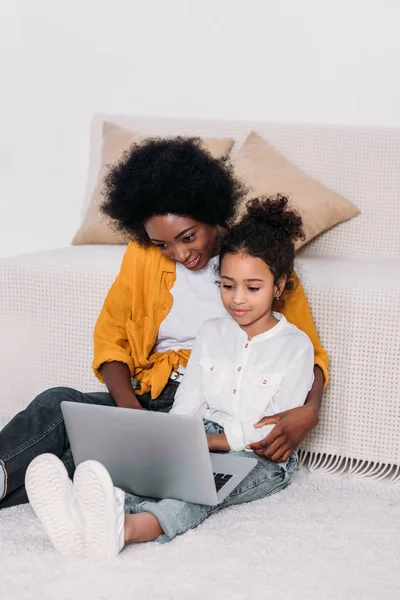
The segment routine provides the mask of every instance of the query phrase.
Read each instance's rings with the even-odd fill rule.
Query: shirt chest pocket
[[[220,395],[227,381],[229,366],[227,362],[220,359],[215,359],[203,358],[198,362],[202,368],[203,384],[203,389],[206,397]]]
[[[255,370],[250,374],[249,383],[249,390],[248,401],[246,404],[246,421],[249,421],[253,424],[257,422],[263,415],[266,411],[267,408],[280,388],[282,381],[284,377],[284,373],[276,372],[270,372],[261,370]]]

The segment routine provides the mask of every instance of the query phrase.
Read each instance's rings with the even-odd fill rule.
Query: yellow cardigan
[[[139,394],[151,391],[153,398],[157,398],[166,385],[172,371],[177,369],[179,364],[186,365],[190,355],[189,350],[170,351],[159,353],[154,349],[160,325],[172,307],[172,297],[170,291],[174,284],[176,275],[174,262],[164,257],[156,247],[143,248],[131,241],[124,255],[120,271],[108,293],[94,329],[94,353],[93,370],[98,379],[103,382],[99,367],[106,362],[117,361],[127,364],[132,377],[142,382]],[[285,295],[285,305],[282,311],[288,320],[308,335],[314,345],[315,363],[322,369],[326,386],[328,379],[328,357],[320,342],[302,286],[295,273],[295,289]]]

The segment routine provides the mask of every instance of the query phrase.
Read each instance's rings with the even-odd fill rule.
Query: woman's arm
[[[314,414],[315,427],[318,422],[319,411],[322,399],[324,388],[324,377],[323,373],[321,369],[318,365],[314,365],[314,382],[312,387],[307,397],[305,404]]]
[[[271,431],[264,431],[268,434],[260,440],[249,444],[249,448],[253,450],[258,455],[276,462],[285,462],[308,434],[318,423],[319,409],[323,392],[324,381],[322,371],[318,366],[314,366],[314,382],[307,396],[304,406],[290,409],[262,419],[254,428],[259,429],[267,426],[275,425]],[[225,434],[211,436],[207,436],[210,451],[222,452],[231,450]]]
[[[307,435],[318,423],[319,409],[323,392],[324,384],[324,379],[321,369],[315,365],[314,368],[314,382],[310,391],[307,396],[304,406],[287,410],[270,417],[265,417],[254,427],[261,428],[267,425],[276,424],[270,433],[260,441],[250,444],[250,448],[258,455],[276,462],[285,462]]]
[[[102,377],[111,395],[118,407],[127,408],[140,409],[144,410],[137,398],[132,387],[131,376],[129,369],[125,363],[114,361],[103,363],[100,368]]]
[[[320,341],[318,334],[303,287],[295,271],[292,276],[294,289],[284,293],[284,305],[281,311],[286,317],[289,322],[295,325],[307,335],[313,344],[314,350],[314,364],[320,367],[321,372],[323,376],[323,387],[326,388],[328,381],[328,356]]]
[[[304,406],[284,411],[271,417],[266,417],[260,421],[259,427],[274,423],[278,424],[264,439],[251,445],[252,449],[260,456],[278,462],[285,461],[318,423],[320,406],[324,389],[328,382],[328,356],[320,341],[303,288],[298,276],[293,273],[294,289],[284,295],[285,304],[282,312],[288,320],[308,335],[314,347],[314,382],[305,402]]]
[[[124,363],[133,377],[134,366],[131,354],[131,350],[126,329],[126,323],[132,307],[132,284],[134,280],[133,255],[137,250],[136,246],[130,242],[124,255],[119,273],[108,293],[105,300],[94,329],[94,352],[93,369],[95,374],[101,382],[104,382],[102,371],[103,364],[109,362],[117,362]]]
[[[143,251],[135,245],[130,243],[124,255],[119,273],[107,295],[94,329],[94,351],[93,370],[100,381],[105,383],[117,406],[129,408],[142,409],[133,390],[131,379],[133,375],[134,367],[126,329],[126,323],[132,308],[132,283],[134,279],[134,272],[133,263],[134,253]]]
[[[297,407],[302,407],[313,383],[313,362],[314,354],[312,345],[308,339],[290,361],[290,366],[272,399],[266,402],[265,411],[276,413],[291,410]],[[254,449],[254,445],[261,443],[264,437],[271,434],[278,426],[273,424],[278,422],[276,414],[267,421],[262,420],[258,426],[247,419],[243,423],[231,415],[218,421],[223,425],[226,437],[231,450],[238,451],[245,449]]]

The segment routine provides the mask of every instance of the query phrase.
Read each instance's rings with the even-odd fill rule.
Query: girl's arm
[[[173,406],[170,412],[177,414],[185,414],[203,418],[208,406],[204,399],[203,392],[203,386],[202,369],[200,362],[202,351],[202,331],[200,330],[190,356],[182,382],[179,386],[175,397]]]
[[[268,411],[272,411],[276,413],[302,406],[313,383],[313,374],[314,352],[311,344],[308,340],[304,347],[293,360],[290,367],[281,383],[279,388],[268,407]],[[243,424],[233,417],[227,417],[223,424],[229,445],[232,450],[243,450],[244,448],[253,449],[254,444],[263,439],[274,427],[272,423],[277,422],[275,414],[271,419],[270,424],[266,425],[262,419],[260,427],[255,424]]]
[[[262,440],[275,429],[278,420],[277,415],[303,406],[314,381],[313,349],[310,343],[293,361],[271,403],[268,411],[273,413],[270,423],[267,421],[268,417],[253,425],[253,428],[248,429],[248,437],[251,449],[253,449],[253,443],[258,442]]]
[[[285,304],[281,311],[289,321],[307,334],[314,347],[314,382],[305,402],[304,406],[284,411],[272,417],[265,417],[258,426],[277,423],[276,427],[262,440],[252,445],[252,449],[260,456],[276,462],[282,462],[287,460],[291,454],[318,423],[320,406],[324,389],[328,383],[328,356],[320,341],[304,291],[303,287],[297,275],[293,272],[294,289],[284,296]],[[277,306],[275,310],[281,310]]]
[[[213,434],[207,436],[208,446],[210,452],[229,452],[231,449],[229,443],[225,434]]]
[[[209,407],[203,396],[203,369],[200,365],[200,361],[202,352],[202,327],[197,337],[189,359],[185,374],[176,394],[173,406],[170,412],[177,414],[185,414],[203,418],[206,411]],[[208,446],[210,451],[219,452],[229,451],[230,447],[224,434],[207,435]]]
[[[265,417],[255,426],[260,428],[266,425],[276,423],[276,425],[268,435],[258,442],[251,444],[251,448],[257,455],[275,462],[283,462],[287,460],[294,450],[296,450],[306,436],[318,423],[318,413],[323,391],[324,381],[321,369],[315,365],[314,368],[314,383],[307,397],[305,405],[301,407],[287,410],[270,417]]]

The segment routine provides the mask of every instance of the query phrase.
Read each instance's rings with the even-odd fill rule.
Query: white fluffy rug
[[[246,599],[269,598],[273,600],[362,600],[366,599],[393,600],[400,598],[400,486],[313,475],[301,470],[286,490],[265,500],[228,509],[210,518],[196,529],[163,546],[155,543],[128,548],[113,562],[98,564],[77,558],[65,559],[55,553],[28,505],[0,511],[0,600],[49,599],[66,600],[135,599]]]

